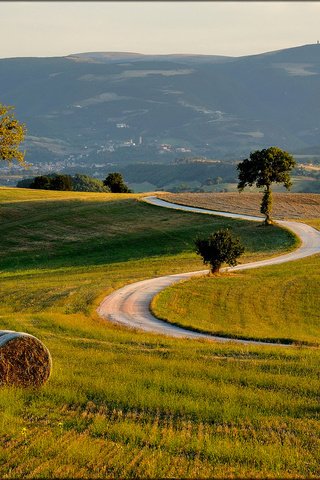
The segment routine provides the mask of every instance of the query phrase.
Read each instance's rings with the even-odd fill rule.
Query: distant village
[[[175,145],[151,139],[146,140],[141,135],[136,138],[118,139],[109,139],[104,142],[97,142],[80,145],[75,148],[63,148],[59,139],[55,144],[55,139],[49,139],[31,136],[26,138],[26,159],[28,166],[27,170],[16,163],[0,165],[0,183],[9,185],[15,182],[14,178],[57,172],[73,173],[78,172],[86,173],[101,179],[105,173],[106,166],[114,166],[127,163],[144,162],[159,162],[170,163],[174,161],[187,161],[188,157],[192,157],[192,148],[185,145]],[[129,125],[125,123],[116,123],[116,129],[130,129]],[[206,152],[208,148],[199,146],[198,151]]]

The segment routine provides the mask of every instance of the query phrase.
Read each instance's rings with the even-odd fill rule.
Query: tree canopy
[[[28,186],[27,188],[36,189],[42,189],[49,190],[50,188],[50,183],[51,179],[47,176],[38,176],[33,179],[33,180]]]
[[[132,192],[125,183],[121,173],[117,172],[112,172],[114,173],[109,173],[105,180],[103,182],[105,186],[109,188],[112,193],[132,193]]]
[[[246,159],[239,163],[237,167],[239,180],[238,187],[240,193],[246,186],[250,186],[254,185],[259,188],[265,187],[260,210],[266,217],[265,222],[267,224],[272,223],[271,217],[272,203],[272,198],[271,187],[272,183],[282,183],[288,191],[292,184],[290,174],[291,170],[295,167],[296,163],[291,154],[276,147],[268,147],[270,148],[250,153],[250,159]]]
[[[245,249],[238,237],[234,236],[229,229],[221,229],[212,234],[207,238],[198,238],[195,240],[196,252],[198,255],[202,256],[204,264],[210,264],[211,273],[215,273],[219,271],[223,263],[233,266],[237,265],[237,258],[244,253]]]
[[[24,124],[19,122],[15,117],[12,111],[14,107],[0,104],[0,160],[11,162],[16,159],[21,165],[25,165],[24,156],[25,158],[25,152],[19,150],[20,143],[23,142],[26,132],[26,128]]]
[[[17,182],[17,187],[24,188],[54,190],[69,190],[87,192],[100,192],[107,193],[111,190],[105,186],[101,180],[82,174],[76,174],[73,176],[54,173],[54,174],[43,175],[30,178],[23,179]]]
[[[68,175],[56,174],[45,176],[38,176],[33,178],[29,183],[29,185],[27,181],[22,181],[17,184],[18,187],[35,189],[56,190],[68,191],[72,190],[72,181],[71,176]]]
[[[84,174],[76,174],[71,178],[72,180],[72,188],[74,191],[93,192],[103,192],[105,193],[110,192],[110,189],[104,185],[102,181],[96,178],[94,178]]]

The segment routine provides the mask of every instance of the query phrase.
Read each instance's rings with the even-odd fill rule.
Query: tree
[[[67,191],[72,190],[72,181],[71,176],[67,175],[57,174],[52,174],[45,176],[40,176],[34,177],[31,183],[25,185],[20,183],[17,186],[24,188],[39,189],[54,190]]]
[[[265,187],[261,204],[260,212],[265,215],[265,225],[272,224],[271,214],[272,208],[272,200],[271,183],[282,183],[288,191],[292,184],[290,176],[290,171],[295,167],[296,163],[293,157],[288,152],[284,151],[277,147],[270,147],[267,149],[250,153],[250,159],[246,159],[238,164],[237,169],[239,172],[239,179],[238,188],[240,192],[247,186],[252,186],[254,183],[258,188]]]
[[[235,237],[229,229],[222,229],[212,234],[207,238],[199,238],[195,239],[196,251],[198,255],[202,256],[204,264],[210,264],[211,269],[211,273],[218,273],[223,263],[233,266],[237,265],[237,258],[244,253],[245,249],[239,238]]]
[[[19,188],[31,188],[31,184],[33,183],[34,179],[34,177],[30,178],[29,176],[29,178],[25,178],[19,181],[18,181],[16,186]]]
[[[82,174],[75,174],[72,178],[72,188],[74,191],[95,192],[103,192],[105,193],[110,192],[110,189],[104,185],[102,181],[98,179],[90,177],[90,176]]]
[[[13,107],[0,104],[0,160],[4,160],[10,162],[16,159],[21,165],[25,165],[24,156],[25,158],[25,153],[19,150],[20,143],[23,141],[26,133],[26,129],[25,125],[16,120],[14,114],[12,113]]]
[[[72,190],[72,185],[71,176],[67,175],[56,174],[50,181],[50,190],[68,191]]]
[[[22,188],[57,190],[69,190],[87,192],[101,192],[106,193],[111,192],[109,188],[104,186],[103,182],[101,180],[82,174],[76,174],[73,176],[55,174],[57,173],[39,176],[31,178],[26,178],[17,182],[17,187]]]
[[[26,188],[37,189],[42,189],[49,190],[51,186],[51,179],[46,176],[38,176],[34,178],[31,184]]]
[[[132,193],[132,192],[124,182],[123,178],[121,173],[115,172],[111,173],[109,173],[105,180],[103,182],[104,185],[109,188],[112,193]]]

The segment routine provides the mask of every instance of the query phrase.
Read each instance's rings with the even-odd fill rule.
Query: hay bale
[[[39,386],[45,383],[50,376],[52,365],[52,361],[50,353],[44,344],[40,340],[33,336],[26,333],[4,330],[0,330],[0,385],[12,385],[24,387],[35,386]]]

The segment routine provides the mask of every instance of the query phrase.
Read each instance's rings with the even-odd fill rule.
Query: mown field
[[[296,239],[274,227],[268,233],[256,224],[166,210],[141,203],[133,196],[78,194],[0,189],[1,252],[0,275],[1,286],[0,303],[1,328],[25,331],[37,336],[48,346],[53,358],[53,373],[48,383],[39,390],[0,388],[0,477],[5,478],[104,478],[109,477],[268,478],[319,477],[319,423],[318,382],[319,348],[286,348],[227,345],[204,341],[180,340],[128,330],[103,321],[96,316],[95,309],[105,295],[127,283],[155,276],[201,268],[201,262],[193,252],[193,237],[199,233],[207,233],[228,223],[241,236],[247,247],[247,259],[275,254],[276,250],[293,248]]]
[[[260,206],[263,193],[242,191],[244,192],[216,193],[167,193],[161,194],[161,198],[180,204],[194,206],[216,210],[262,216],[260,212]],[[273,215],[275,219],[320,219],[320,194],[290,193],[273,193]]]

